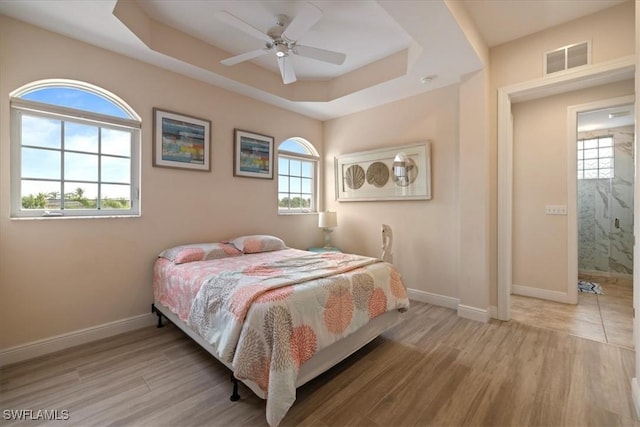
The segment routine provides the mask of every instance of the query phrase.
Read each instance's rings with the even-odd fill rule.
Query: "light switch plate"
[[[567,206],[565,205],[547,205],[545,211],[546,215],[567,215]]]

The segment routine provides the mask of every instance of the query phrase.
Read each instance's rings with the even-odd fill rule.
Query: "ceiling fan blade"
[[[270,44],[273,40],[266,34],[228,12],[224,11],[220,11],[214,15],[220,20],[256,38],[264,41]]]
[[[339,65],[343,64],[346,58],[346,55],[342,53],[318,48],[307,46],[301,45],[297,45],[293,48],[293,52],[298,55],[314,59]]]
[[[285,56],[277,58],[282,78],[284,84],[289,84],[294,82],[297,80],[291,59],[289,56]]]
[[[224,65],[231,66],[245,61],[253,59],[266,54],[270,51],[270,49],[265,48],[251,51],[235,56],[227,58],[220,62]]]
[[[323,17],[323,11],[311,3],[305,3],[302,10],[291,22],[286,28],[282,35],[286,39],[290,41],[296,41]]]

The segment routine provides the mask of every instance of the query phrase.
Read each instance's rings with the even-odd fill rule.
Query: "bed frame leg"
[[[232,371],[231,376],[231,380],[233,384],[233,389],[231,397],[230,395],[230,400],[235,402],[236,401],[240,400],[240,396],[238,393],[238,381],[234,376]]]
[[[158,318],[157,328],[162,328],[164,325],[162,321],[162,317],[163,317],[162,313],[158,310],[156,309],[154,304],[152,304],[151,307],[151,312],[156,314]]]

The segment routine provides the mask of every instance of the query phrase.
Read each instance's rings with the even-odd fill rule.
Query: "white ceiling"
[[[294,57],[296,74],[303,79],[327,80],[356,69],[408,47],[412,38],[374,1],[314,1],[324,12],[323,18],[298,40],[301,44],[348,53],[347,59],[343,65],[339,66],[298,56]],[[215,18],[215,14],[220,11],[227,11],[264,33],[276,23],[275,15],[284,14],[293,20],[300,12],[304,2],[278,1],[237,0],[225,1],[202,1],[182,0],[178,9],[175,1],[138,0],[138,3],[149,16],[174,28],[178,29],[234,55],[265,47],[265,43]],[[263,67],[279,73],[274,54],[253,61]]]
[[[480,69],[482,64],[444,2],[439,0],[424,1],[383,0],[377,1],[351,0],[310,0],[325,13],[321,20],[298,40],[301,44],[345,53],[348,57],[342,66],[328,64],[298,56],[293,57],[298,82],[285,86],[281,83],[275,56],[267,55],[250,62],[227,67],[218,64],[220,59],[264,47],[263,42],[217,19],[214,15],[220,11],[229,12],[264,33],[275,23],[275,14],[285,14],[293,19],[300,11],[303,1],[281,0],[260,1],[254,0],[232,1],[172,0],[66,0],[0,0],[0,13],[64,35],[211,83],[248,96],[322,120],[341,116],[458,82],[461,75]],[[452,0],[462,2],[489,46],[494,46],[618,4],[624,0]],[[150,28],[176,37],[174,41],[199,40],[207,44],[198,45],[205,57],[215,58],[210,65],[192,63],[147,40],[131,21],[118,19],[113,13],[116,6],[127,11],[118,16],[136,16]],[[420,82],[424,76],[436,76],[427,83]]]
[[[579,132],[586,131],[590,131],[614,128],[633,125],[635,121],[635,106],[632,104],[584,112],[580,112],[578,115],[577,127]]]

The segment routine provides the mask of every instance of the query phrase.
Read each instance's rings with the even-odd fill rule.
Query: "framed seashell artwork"
[[[389,147],[367,151],[341,155],[335,157],[336,200],[341,201],[413,200],[431,200],[430,140],[406,145]]]

